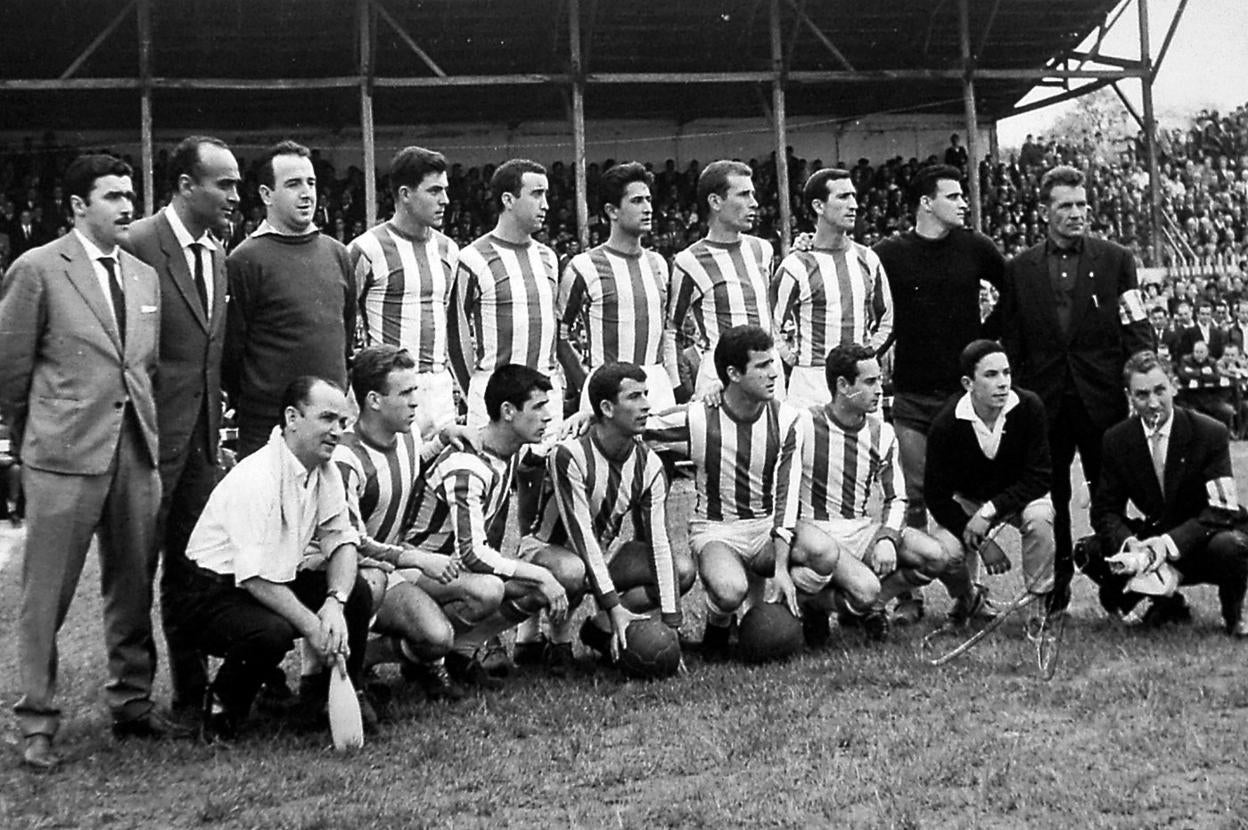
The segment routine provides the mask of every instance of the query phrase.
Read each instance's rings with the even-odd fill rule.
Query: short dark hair
[[[605,363],[595,371],[589,380],[587,393],[593,414],[597,417],[602,417],[601,403],[605,400],[616,403],[624,379],[644,383],[648,380],[644,370],[635,364],[624,362]]]
[[[1195,310],[1198,314],[1203,309],[1208,309],[1212,312],[1214,305],[1210,300],[1202,299],[1195,304]]]
[[[1039,201],[1041,205],[1048,206],[1053,188],[1058,186],[1077,187],[1083,186],[1085,181],[1084,174],[1076,168],[1064,165],[1052,168],[1044,174],[1041,180],[1038,192]]]
[[[728,160],[718,160],[707,165],[700,173],[697,184],[697,206],[699,211],[705,208],[709,209],[708,195],[714,193],[722,197],[726,195],[729,187],[728,177],[733,175],[752,176],[754,171],[746,164],[738,161]]]
[[[761,327],[754,325],[742,325],[730,328],[722,333],[714,349],[713,360],[717,375],[724,386],[729,384],[728,368],[733,367],[743,372],[748,364],[751,351],[769,352],[774,346],[774,338]]]
[[[975,339],[962,350],[959,359],[959,366],[963,377],[974,378],[975,371],[980,361],[989,355],[997,353],[1005,353],[1004,349],[998,341],[987,339]]]
[[[961,183],[964,175],[958,168],[944,164],[931,164],[919,168],[915,175],[912,186],[916,200],[925,196],[930,198],[935,196],[938,190],[938,182],[944,180],[952,180]]]
[[[210,136],[193,135],[185,138],[177,144],[169,158],[169,181],[176,192],[180,176],[185,175],[197,181],[202,174],[200,159],[200,147],[205,144],[215,146],[228,151],[229,147],[225,142],[217,138]]]
[[[311,159],[311,152],[307,147],[287,138],[271,146],[261,155],[257,163],[257,169],[258,183],[271,189],[275,187],[275,172],[273,161],[276,156],[291,155]]]
[[[301,375],[290,381],[284,389],[281,398],[281,411],[284,415],[286,409],[292,407],[300,409],[310,403],[310,393],[314,387],[320,384],[326,385],[341,393],[343,392],[342,388],[334,381],[314,375]]]
[[[71,162],[66,171],[62,180],[63,191],[67,207],[70,196],[78,196],[87,202],[97,179],[111,175],[133,177],[133,170],[129,164],[110,154],[86,154],[78,157]]]
[[[509,193],[517,197],[522,189],[523,176],[526,172],[546,176],[547,172],[546,168],[538,162],[527,159],[511,159],[500,165],[494,172],[490,180],[490,186],[491,196],[495,204],[501,209],[503,193]]]
[[[828,194],[828,182],[852,178],[847,170],[836,168],[825,168],[817,171],[808,178],[803,188],[802,197],[802,203],[807,209],[811,209],[812,201],[826,201]]]
[[[417,146],[407,146],[397,152],[392,159],[389,171],[389,182],[392,195],[397,199],[400,187],[417,188],[428,175],[445,173],[447,169],[447,161],[442,153]]]
[[[850,343],[839,345],[830,350],[825,361],[825,377],[829,391],[835,394],[837,378],[844,378],[849,384],[853,384],[858,376],[858,362],[875,359],[875,352],[870,348],[861,344]]]
[[[501,416],[501,408],[504,403],[509,403],[518,408],[522,408],[535,391],[551,392],[552,385],[547,376],[529,367],[517,364],[505,364],[496,368],[488,380],[484,394],[484,402],[489,419],[496,422]],[[561,405],[562,401],[555,404]]]
[[[1133,354],[1126,360],[1123,371],[1123,387],[1129,390],[1131,377],[1137,374],[1146,374],[1159,367],[1167,376],[1171,378],[1172,368],[1168,361],[1163,361],[1153,350],[1142,350]]]
[[[604,210],[607,205],[619,206],[625,195],[628,185],[637,182],[642,182],[649,188],[653,189],[655,178],[640,162],[633,161],[614,165],[602,174],[599,180],[599,190],[602,200],[602,206]]]
[[[361,405],[368,393],[375,391],[383,394],[387,393],[387,378],[392,371],[412,369],[416,367],[416,362],[407,350],[388,344],[377,344],[362,349],[354,356],[351,375],[351,383],[357,403]]]

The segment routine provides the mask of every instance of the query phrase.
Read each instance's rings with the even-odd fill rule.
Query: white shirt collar
[[[109,257],[115,260],[119,257],[117,247],[115,244],[111,252],[104,252],[89,239],[80,231],[74,227],[73,232],[83,246],[92,261],[96,261],[104,257]]]
[[[975,413],[970,393],[966,393],[955,405],[955,418],[970,422],[982,452],[990,460],[994,459],[999,450],[1004,431],[1006,415],[1021,402],[1016,392],[1010,389],[1006,402],[991,428]]]
[[[1164,422],[1154,429],[1150,429],[1141,417],[1140,422],[1146,438],[1150,439],[1158,434],[1168,443],[1174,421],[1174,410],[1172,409],[1170,415]]]
[[[205,230],[198,240],[193,237],[171,205],[164,209],[165,215],[180,246],[185,249],[191,245],[197,243],[203,246],[207,250],[216,250],[217,247],[209,232]]]
[[[307,230],[303,233],[293,234],[286,233],[280,230],[269,222],[266,217],[260,224],[250,235],[253,238],[267,235],[290,236],[305,236],[319,231],[319,228],[314,223],[310,224]]]

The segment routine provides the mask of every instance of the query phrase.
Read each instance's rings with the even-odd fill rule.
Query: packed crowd
[[[1028,138],[1016,154],[980,162],[984,230],[1006,256],[1013,256],[1045,236],[1037,196],[1041,174],[1056,164],[1069,164],[1087,172],[1092,231],[1126,245],[1146,266],[1206,262],[1243,270],[1248,257],[1248,113],[1247,104],[1226,115],[1202,110],[1188,127],[1160,131],[1158,152],[1163,186],[1164,262],[1151,262],[1147,167],[1142,138],[1128,143],[1112,156],[1097,145]],[[68,227],[58,178],[78,149],[57,146],[49,136],[47,149],[35,149],[33,140],[19,151],[0,152],[0,234],[9,233],[9,260],[26,248],[54,237]],[[912,227],[912,179],[919,166],[944,160],[966,169],[966,150],[955,135],[941,157],[840,160],[836,165],[851,171],[861,206],[854,238],[868,245]],[[702,165],[695,159],[682,166],[670,159],[650,167],[656,176],[654,229],[649,244],[669,258],[705,233],[706,217],[696,206],[696,182]],[[339,171],[318,153],[314,161],[319,183],[317,226],[345,244],[365,230],[364,175],[358,166]],[[456,163],[449,174],[451,205],[446,225],[449,236],[464,245],[492,226],[498,216],[487,195],[493,165],[466,168]],[[578,252],[573,167],[558,160],[549,166],[551,210],[542,236],[564,260]],[[760,195],[758,234],[775,241],[779,235],[774,152],[767,158],[749,160]],[[247,237],[264,218],[254,171],[244,176],[239,207],[232,219],[231,247]],[[788,160],[794,232],[811,230],[811,218],[801,204],[801,184],[826,161],[790,155]],[[168,203],[168,151],[159,151],[154,163],[158,207]],[[614,163],[612,159],[587,165],[587,195],[590,206],[599,204],[599,176]],[[591,248],[606,237],[605,219],[591,210],[589,240]],[[378,216],[390,215],[393,205],[383,173],[378,186]],[[0,266],[6,259],[0,242]]]

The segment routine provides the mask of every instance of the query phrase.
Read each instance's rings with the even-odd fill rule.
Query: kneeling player
[[[723,387],[722,402],[714,407],[701,400],[652,418],[648,437],[683,447],[695,465],[697,502],[690,526],[690,544],[705,589],[708,615],[702,646],[703,657],[716,660],[728,655],[732,620],[750,596],[761,597],[765,580],[781,565],[776,582],[794,615],[801,614],[799,592],[821,591],[830,576],[832,563],[822,550],[790,549],[797,518],[800,468],[797,424],[800,412],[774,399],[779,369],[772,336],[758,326],[744,325],[725,330],[712,353],[716,372]]]
[[[799,425],[802,465],[801,507],[803,521],[797,531],[800,547],[823,551],[825,558],[835,558],[827,588],[819,596],[819,607],[826,612],[837,597],[842,624],[861,624],[872,639],[887,639],[889,623],[883,606],[905,590],[925,585],[945,571],[949,558],[938,541],[919,530],[904,526],[906,502],[896,437],[892,427],[880,419],[866,417],[878,410],[882,396],[881,371],[871,348],[849,343],[830,350],[824,367],[832,402],[803,412]],[[878,521],[867,514],[867,502],[877,483],[883,497]]]
[[[370,643],[368,663],[399,661],[405,678],[419,682],[430,699],[458,699],[463,693],[448,677],[442,658],[449,652],[456,631],[465,631],[495,611],[502,599],[503,585],[498,578],[461,569],[453,557],[408,549],[401,544],[409,508],[417,486],[420,462],[429,462],[454,439],[458,426],[444,429],[438,439],[423,445],[413,427],[418,414],[418,370],[409,352],[386,344],[361,349],[354,361],[351,381],[360,410],[357,422],[345,432],[333,458],[340,468],[354,518],[361,531],[360,574],[371,587],[376,614],[372,630],[384,636]],[[400,563],[415,567],[398,571]]]
[[[678,630],[681,620],[679,598],[694,582],[694,569],[687,555],[674,553],[668,541],[665,506],[668,492],[661,459],[637,439],[644,431],[649,410],[646,371],[631,363],[608,363],[598,369],[588,380],[588,392],[595,416],[585,435],[558,443],[548,462],[549,486],[538,530],[521,541],[521,550],[536,551],[536,556],[569,555],[569,549],[584,562],[599,611],[581,627],[581,640],[596,651],[616,657],[625,645],[628,622],[658,608],[665,623]],[[550,643],[545,647],[546,662],[556,672],[566,672],[572,660],[571,636],[566,621],[561,625],[552,620]],[[636,538],[611,551],[625,515],[632,513]]]
[[[961,353],[962,384],[967,393],[954,399],[936,416],[929,433],[924,483],[927,504],[940,527],[935,532],[952,560],[945,581],[956,601],[951,621],[964,624],[983,601],[984,587],[972,585],[966,563],[967,553],[977,552],[989,574],[1005,573],[1011,566],[1000,547],[989,540],[1004,522],[1017,527],[1022,535],[1022,563],[1027,591],[1046,598],[1054,586],[1054,507],[1048,493],[1051,477],[1045,410],[1040,398],[1027,390],[1012,390],[1010,363],[1001,346],[992,340],[973,340]]]
[[[409,543],[417,550],[404,552],[398,564],[422,567],[416,556],[428,553],[449,555],[470,572],[493,575],[504,582],[504,597],[498,609],[471,628],[458,634],[447,660],[448,670],[461,681],[487,688],[499,688],[502,684],[486,672],[477,655],[487,641],[546,608],[552,621],[559,623],[579,600],[584,589],[585,569],[578,557],[565,551],[542,551],[515,559],[499,553],[512,478],[522,446],[540,442],[551,417],[547,407],[560,404],[548,400],[551,385],[546,376],[528,367],[508,363],[495,370],[486,384],[484,398],[489,420],[475,441],[479,449],[463,450],[447,447],[430,466],[420,498],[414,508],[415,517]],[[431,584],[427,588],[436,598],[439,589]]]

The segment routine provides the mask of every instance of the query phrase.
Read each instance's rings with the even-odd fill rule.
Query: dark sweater
[[[354,335],[356,314],[354,281],[346,247],[330,237],[316,232],[300,236],[269,234],[246,239],[227,259],[229,299],[222,371],[222,384],[238,411],[240,428],[268,429],[280,421],[280,398],[286,386],[299,375],[316,375],[346,386],[347,362]]]
[[[955,493],[974,502],[992,502],[1000,519],[1018,512],[1029,503],[1049,492],[1051,484],[1051,467],[1044,407],[1038,396],[1026,390],[1015,389],[1020,401],[1006,416],[1002,439],[995,459],[988,459],[980,447],[971,422],[957,418],[955,412],[960,396],[950,401],[936,417],[928,434],[924,489],[927,506],[940,525],[960,536],[969,518],[953,497]]]
[[[1004,260],[992,241],[982,234],[967,230],[954,230],[941,240],[929,240],[912,231],[882,241],[873,248],[881,260],[891,288],[894,310],[893,340],[896,346],[893,377],[894,387],[897,392],[949,394],[960,390],[959,354],[969,342],[983,336],[979,308],[980,279],[985,280],[1000,290],[1004,280]]]

